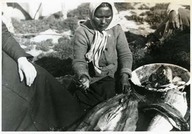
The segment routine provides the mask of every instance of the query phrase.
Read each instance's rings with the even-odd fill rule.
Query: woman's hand
[[[82,75],[79,80],[80,84],[79,87],[85,91],[86,94],[88,90],[90,85],[90,81],[88,77],[86,75]]]
[[[129,80],[129,75],[125,73],[123,73],[121,79],[120,83],[121,85],[121,89],[124,94],[128,94],[129,95],[131,90],[131,86]]]
[[[26,57],[20,57],[18,60],[18,68],[20,79],[20,81],[23,81],[25,75],[26,80],[26,84],[29,86],[31,86],[33,83],[37,75],[37,72],[34,66],[28,61]]]

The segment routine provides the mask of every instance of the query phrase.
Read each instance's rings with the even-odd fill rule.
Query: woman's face
[[[111,21],[113,16],[112,10],[108,7],[98,7],[100,8],[96,9],[94,16],[93,21],[96,27],[99,31],[105,30],[107,28]]]

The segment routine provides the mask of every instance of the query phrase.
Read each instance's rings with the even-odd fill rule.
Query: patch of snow
[[[152,3],[144,3],[138,2],[140,3],[133,3],[132,7],[133,5],[135,9],[142,8],[150,8],[155,6],[157,4],[155,3],[150,2]]]
[[[30,51],[26,52],[26,53],[30,54],[35,57],[42,53],[44,51],[40,50],[37,50],[35,44],[32,49]]]
[[[72,32],[73,31],[69,30],[64,32],[61,34],[69,38],[72,36]]]
[[[41,54],[44,54],[56,52],[52,49],[50,49],[50,50],[45,52],[41,50],[37,50],[36,47],[36,45],[34,45],[32,49],[30,51],[26,52],[26,53],[30,54],[35,57],[36,57]]]
[[[141,13],[144,13],[150,10],[143,10],[135,9],[130,11],[134,12],[138,17]]]
[[[146,31],[147,33],[151,33],[155,31],[155,30],[150,28],[152,27],[148,24],[150,23],[144,22],[143,23],[143,24],[138,25],[140,30],[143,29],[143,31]]]
[[[129,31],[136,32],[137,30],[137,34],[139,31],[139,34],[146,35],[146,34],[154,32],[154,29],[151,29],[151,25],[150,27],[149,23],[145,22],[142,23],[144,24],[137,23],[133,20],[128,20],[124,17],[122,17],[120,23],[120,24],[122,28],[125,32]]]
[[[70,30],[62,33],[57,33],[56,30],[49,29],[43,32],[39,33],[40,34],[36,36],[32,38],[31,37],[31,42],[40,42],[45,41],[49,39],[51,39],[53,44],[57,44],[58,43],[58,39],[64,36],[68,36],[67,37],[71,35],[71,31]]]
[[[135,21],[129,20],[123,19],[125,20],[121,20],[120,24],[122,28],[124,31],[128,31],[130,29],[138,29],[138,26]]]
[[[120,11],[119,14],[120,19],[121,17],[120,25],[121,23],[122,28],[125,32],[128,31],[130,31],[145,35],[149,33],[151,33],[155,31],[149,27],[151,26],[146,22],[143,22],[143,24],[138,23],[133,20],[128,20],[124,17],[126,16],[130,16],[134,15],[138,16],[142,13],[146,13],[145,12],[150,10],[145,9],[144,10],[138,9],[137,8],[139,8],[140,5],[141,7],[141,4],[137,4],[137,6],[135,7],[138,7],[134,9],[124,11]],[[155,5],[151,4],[147,4],[145,5],[151,7]],[[146,16],[142,16],[143,18]]]
[[[28,47],[24,45],[22,45],[20,43],[21,48],[25,49],[26,48]]]
[[[125,11],[121,11],[119,12],[119,16],[132,16],[134,14],[130,13],[133,11],[131,10],[127,10]]]

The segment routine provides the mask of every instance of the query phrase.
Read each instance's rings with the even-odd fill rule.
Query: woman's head
[[[116,24],[112,23],[114,22],[114,15],[118,13],[117,12],[116,8],[115,8],[113,3],[105,2],[93,2],[91,3],[90,4],[90,19],[92,24],[94,28],[100,31],[102,31],[110,28],[114,26]]]
[[[97,7],[94,13],[94,15],[92,19],[95,26],[99,31],[105,30],[109,25],[112,19],[113,15],[112,8],[110,4],[106,3],[103,3]]]

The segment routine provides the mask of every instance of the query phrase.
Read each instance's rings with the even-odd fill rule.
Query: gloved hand
[[[131,85],[129,81],[129,77],[128,74],[124,73],[123,73],[121,77],[120,83],[121,85],[121,89],[124,94],[128,94],[129,96],[131,89]]]
[[[79,88],[83,89],[85,92],[86,94],[88,90],[90,85],[90,81],[88,77],[89,76],[83,75],[82,75],[79,80]]]

